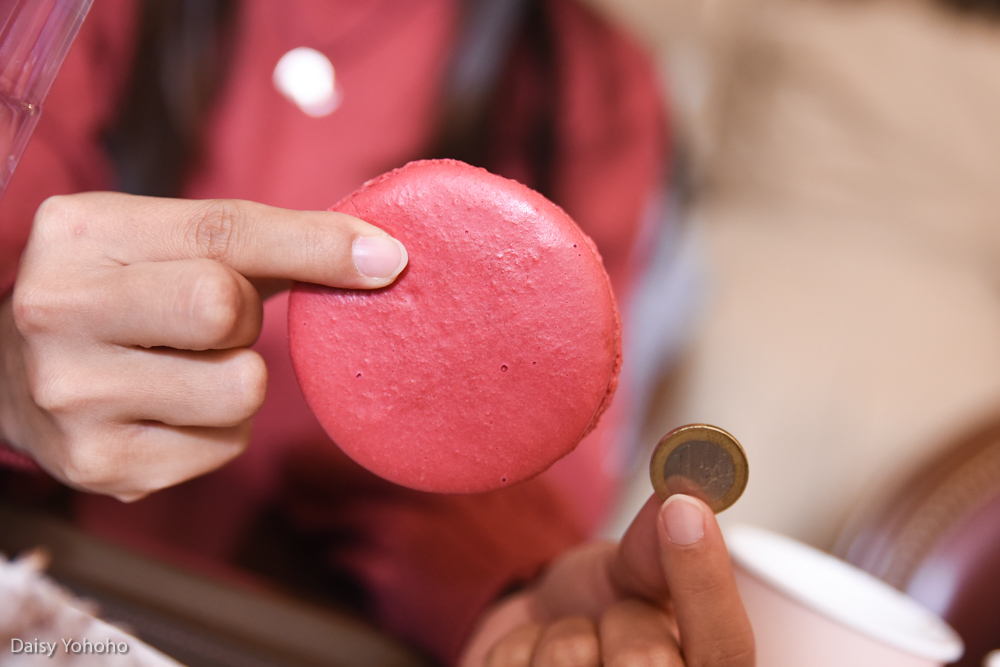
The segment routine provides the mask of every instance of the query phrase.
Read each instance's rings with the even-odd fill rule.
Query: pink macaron
[[[330,209],[365,219],[400,240],[408,250],[409,264],[393,285],[377,291],[341,290],[301,283],[293,288],[289,306],[289,333],[293,365],[306,399],[331,439],[355,461],[378,475],[402,485],[425,491],[459,493],[493,490],[534,476],[571,451],[593,427],[615,391],[621,360],[620,323],[611,286],[595,246],[561,208],[521,184],[454,160],[415,161],[369,182]]]

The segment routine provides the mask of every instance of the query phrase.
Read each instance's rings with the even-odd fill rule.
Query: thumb
[[[687,620],[693,632],[704,625],[703,621],[716,615],[730,615],[735,625],[747,625],[736,585],[731,562],[721,531],[713,513],[704,502],[688,495],[676,494],[661,503],[654,494],[638,514],[623,537],[610,565],[611,585],[619,596],[636,596],[661,604],[670,601],[681,625]]]
[[[677,494],[667,499],[659,510],[656,525],[659,559],[679,630],[680,642],[687,664],[721,667],[751,667],[754,663],[754,644],[752,630],[738,591],[731,562],[719,527],[711,510],[701,501],[689,496]]]

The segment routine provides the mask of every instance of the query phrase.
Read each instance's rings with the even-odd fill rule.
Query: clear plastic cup
[[[0,0],[0,156],[7,155],[0,163],[0,196],[2,196],[38,120],[45,99],[72,42],[93,0]]]

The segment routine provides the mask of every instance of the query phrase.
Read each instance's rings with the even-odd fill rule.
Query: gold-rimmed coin
[[[745,490],[748,479],[748,464],[745,452],[737,440],[722,428],[704,424],[691,424],[674,429],[662,438],[653,452],[650,467],[652,485],[659,498],[663,500],[676,493],[683,493],[700,498],[717,514],[735,503]]]

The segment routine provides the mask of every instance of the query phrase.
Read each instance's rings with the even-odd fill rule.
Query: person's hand
[[[267,376],[261,356],[247,348],[260,336],[263,298],[297,280],[344,288],[376,288],[391,284],[408,260],[402,245],[368,223],[340,213],[289,211],[243,201],[190,201],[137,197],[107,192],[49,198],[38,210],[13,292],[0,305],[0,438],[33,457],[50,474],[75,487],[131,500],[210,471],[238,455],[248,443],[250,420],[263,403]]]
[[[460,662],[461,667],[599,667],[651,666],[674,667],[754,667],[755,651],[751,627],[740,599],[725,544],[712,512],[700,500],[676,494],[662,504],[654,496],[639,513],[620,544],[588,543],[560,558],[535,586],[502,602],[484,616]]]

